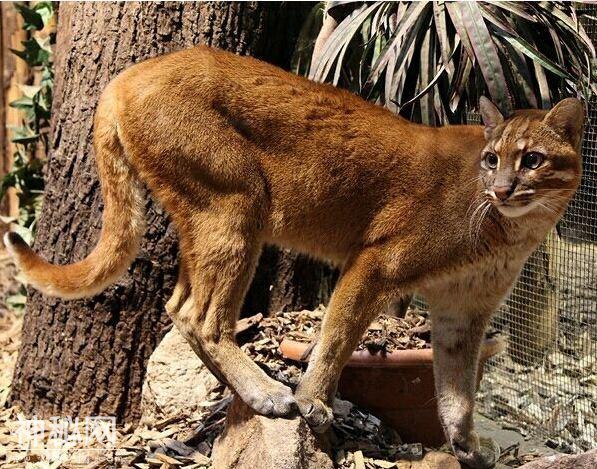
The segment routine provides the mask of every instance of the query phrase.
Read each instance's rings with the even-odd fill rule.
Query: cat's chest
[[[526,256],[519,252],[504,252],[499,254],[485,257],[473,262],[455,267],[441,274],[429,278],[424,281],[421,293],[425,296],[432,307],[446,310],[451,309],[462,311],[470,309],[495,309],[508,293],[523,266]]]

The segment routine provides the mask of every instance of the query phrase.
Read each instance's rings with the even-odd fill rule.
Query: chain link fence
[[[479,394],[480,411],[495,420],[502,420],[516,428],[546,439],[549,445],[563,451],[576,452],[597,447],[597,237],[597,98],[591,98],[582,151],[584,171],[581,187],[563,219],[538,250],[530,257],[513,292],[496,316],[493,326],[508,335],[508,351],[488,363]],[[591,15],[583,21],[587,31],[594,43],[597,35],[597,5],[588,5],[584,8]]]

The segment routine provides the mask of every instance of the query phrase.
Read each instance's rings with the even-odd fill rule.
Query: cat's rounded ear
[[[580,143],[585,116],[585,110],[581,101],[575,98],[566,98],[561,101],[552,108],[543,119],[543,122],[572,144],[576,149]]]
[[[504,118],[499,110],[489,99],[484,96],[481,96],[479,102],[479,109],[483,122],[485,126],[485,137],[488,141],[490,139],[494,131],[497,126],[504,122]]]

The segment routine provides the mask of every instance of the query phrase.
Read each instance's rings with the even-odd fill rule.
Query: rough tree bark
[[[47,189],[34,247],[46,258],[55,263],[69,263],[83,258],[97,241],[101,225],[102,202],[91,147],[93,113],[100,93],[111,78],[131,64],[156,55],[202,43],[244,54],[251,54],[282,66],[288,65],[296,36],[304,17],[312,5],[303,3],[271,2],[180,3],[176,2],[120,3],[62,3],[59,14],[52,152],[47,170]],[[102,294],[89,300],[67,301],[45,297],[30,290],[24,324],[23,341],[13,383],[12,402],[21,406],[25,412],[42,416],[61,415],[115,415],[122,420],[133,421],[138,418],[140,397],[146,362],[170,321],[163,309],[175,280],[177,250],[176,235],[163,211],[148,198],[147,207],[148,230],[137,258],[125,276]],[[328,288],[313,288],[317,295],[295,294],[296,275],[287,275],[285,265],[301,273],[299,283],[311,279],[312,286],[321,284],[318,276],[324,276],[323,285],[328,284],[329,272],[326,268],[309,269],[310,261],[268,250],[247,306],[255,310],[283,304],[290,307],[313,306],[305,303],[325,300]],[[271,301],[270,284],[276,281],[279,271],[284,271],[288,284],[281,289],[290,300]]]

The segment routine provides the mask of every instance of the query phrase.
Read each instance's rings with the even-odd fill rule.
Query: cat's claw
[[[283,385],[273,386],[269,389],[264,390],[255,388],[254,390],[240,394],[243,401],[254,410],[258,413],[262,415],[277,417],[281,417],[289,415],[296,410],[296,401],[291,389]]]
[[[301,398],[297,398],[297,403],[300,413],[314,431],[318,433],[324,433],[330,426],[333,420],[333,414],[331,408],[318,399],[310,398]]]
[[[452,444],[454,453],[459,461],[472,469],[489,469],[495,466],[501,453],[499,445],[492,438],[480,438],[479,447],[476,449],[468,449],[454,441]]]

